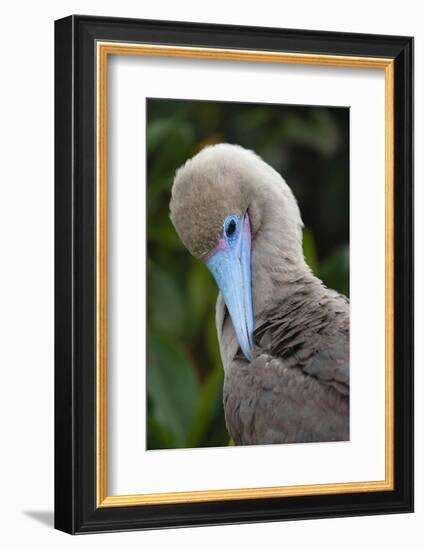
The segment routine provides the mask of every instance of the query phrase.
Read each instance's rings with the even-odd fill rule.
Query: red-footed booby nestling
[[[216,324],[221,356],[225,373],[223,397],[227,429],[237,445],[336,441],[348,440],[349,436],[349,303],[347,298],[328,288],[313,274],[305,262],[302,245],[302,221],[297,202],[290,188],[276,171],[253,152],[236,145],[220,144],[204,148],[177,171],[173,185],[170,206],[170,216],[180,238],[191,254],[204,262],[214,278],[220,290],[216,307]]]

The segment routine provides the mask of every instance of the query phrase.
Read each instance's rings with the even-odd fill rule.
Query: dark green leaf
[[[170,449],[175,448],[177,444],[175,439],[171,432],[163,426],[160,423],[153,415],[148,415],[147,432],[147,449],[151,450],[154,449]]]
[[[190,264],[186,282],[189,316],[187,324],[190,333],[198,332],[206,321],[205,316],[209,313],[214,314],[217,291],[216,286],[210,274],[204,264],[196,259],[192,258]]]
[[[349,250],[348,246],[341,247],[327,259],[321,263],[319,275],[325,285],[338,291],[347,296],[349,296]]]
[[[161,332],[173,335],[181,334],[184,330],[185,318],[185,305],[181,290],[172,276],[172,265],[170,265],[170,273],[161,269],[156,264],[149,264],[148,275],[147,299],[148,303],[148,313],[152,326]]]
[[[218,414],[222,409],[222,396],[223,370],[221,366],[217,366],[212,371],[202,389],[197,406],[194,421],[187,440],[187,447],[193,447],[204,446],[205,442],[204,437],[210,428],[212,423]]]
[[[308,265],[315,274],[317,273],[318,269],[318,263],[316,251],[315,240],[312,232],[309,228],[304,228],[303,235],[303,248],[305,260]]]
[[[183,446],[193,421],[199,391],[199,387],[194,370],[187,355],[181,345],[176,342],[149,331],[148,338],[148,354],[147,387],[149,397],[152,403],[152,411],[158,423],[171,433],[176,443],[176,447]]]

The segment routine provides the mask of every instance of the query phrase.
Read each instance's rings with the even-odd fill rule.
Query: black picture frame
[[[413,39],[409,37],[356,34],[300,30],[168,22],[74,15],[55,22],[55,527],[71,534],[140,529],[222,524],[408,512],[413,511]],[[96,496],[96,193],[96,158],[95,45],[98,40],[266,51],[388,58],[394,59],[394,312],[394,490],[385,491],[138,506],[98,507]]]

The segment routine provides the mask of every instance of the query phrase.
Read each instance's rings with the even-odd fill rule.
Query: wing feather
[[[331,386],[343,395],[349,395],[349,302],[347,298],[324,287],[318,296],[306,293],[297,293],[284,300],[265,315],[265,319],[259,325],[254,334],[255,341],[260,351],[277,358],[281,358],[287,367],[299,367],[306,374],[314,377],[322,383]]]

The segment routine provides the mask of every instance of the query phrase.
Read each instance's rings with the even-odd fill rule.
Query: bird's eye
[[[228,237],[229,237],[233,236],[236,230],[236,223],[234,219],[231,219],[226,225],[225,231],[227,236]]]

